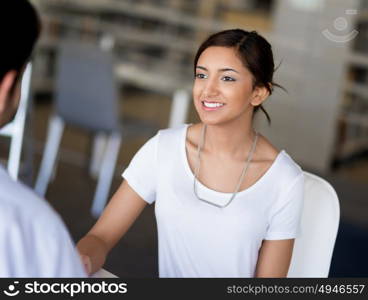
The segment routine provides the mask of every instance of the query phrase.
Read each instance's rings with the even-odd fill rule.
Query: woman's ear
[[[8,99],[10,95],[11,90],[15,82],[17,73],[15,70],[10,70],[12,71],[8,71],[0,81],[0,113],[5,110],[7,105]]]
[[[256,86],[254,89],[251,101],[249,102],[254,106],[258,106],[262,104],[267,98],[270,94],[267,88],[263,86]]]

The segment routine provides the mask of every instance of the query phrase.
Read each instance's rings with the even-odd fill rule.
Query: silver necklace
[[[219,205],[207,200],[202,198],[198,196],[197,191],[197,187],[198,175],[200,170],[201,156],[201,151],[203,147],[205,139],[205,134],[207,126],[206,124],[203,124],[201,132],[201,138],[197,148],[197,163],[194,176],[194,188],[193,186],[195,196],[200,200],[211,205],[215,206],[219,208],[224,208],[228,206],[233,200],[239,191],[241,185],[244,179],[244,177],[249,166],[251,160],[254,153],[258,138],[258,133],[256,130],[255,133],[254,139],[252,145],[252,146],[248,154],[248,156],[243,168],[239,181],[235,189],[235,190],[230,199],[225,205]]]

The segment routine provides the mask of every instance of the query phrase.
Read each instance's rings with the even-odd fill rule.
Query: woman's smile
[[[205,101],[201,101],[202,104],[202,108],[206,111],[215,111],[220,109],[227,104],[219,102],[214,101],[210,101],[204,100]]]

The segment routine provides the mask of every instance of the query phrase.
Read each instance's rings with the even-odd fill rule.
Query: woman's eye
[[[206,75],[202,73],[197,73],[195,76],[195,78],[202,79],[206,78]]]
[[[235,81],[235,79],[229,76],[225,76],[221,79],[224,81]]]

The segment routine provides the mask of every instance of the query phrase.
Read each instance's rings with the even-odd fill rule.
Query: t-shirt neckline
[[[271,165],[265,173],[253,184],[245,189],[238,192],[236,196],[240,196],[247,193],[251,191],[263,183],[273,172],[282,156],[285,154],[285,150],[283,148],[278,154]],[[194,182],[194,175],[189,165],[186,149],[186,143],[187,131],[191,123],[183,125],[183,131],[182,135],[181,146],[182,158],[185,170],[189,178]],[[212,193],[216,195],[221,196],[231,197],[233,193],[226,193],[213,190],[209,188],[203,184],[197,179],[197,186],[207,192]]]

